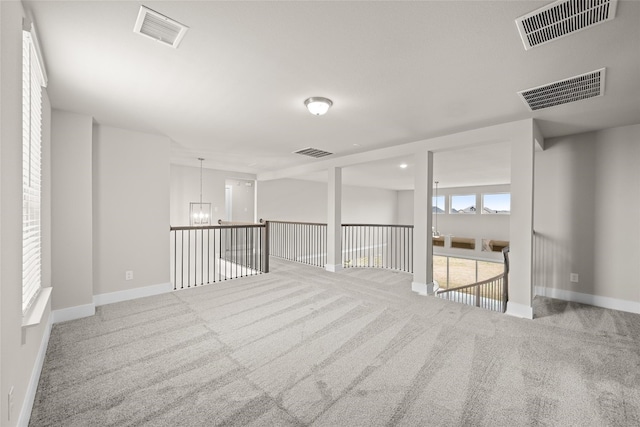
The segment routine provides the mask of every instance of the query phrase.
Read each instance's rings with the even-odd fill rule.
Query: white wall
[[[481,194],[510,192],[510,185],[492,185],[488,186],[458,187],[452,188],[439,188],[438,195],[445,196],[445,209],[447,213],[437,215],[437,228],[441,235],[448,235],[460,237],[472,238],[476,240],[476,250],[453,248],[434,247],[434,253],[439,256],[444,254],[500,260],[503,256],[499,253],[485,252],[481,250],[482,239],[489,239],[509,241],[509,235],[510,215],[497,215],[481,214]],[[475,214],[449,214],[450,195],[468,195],[475,194],[477,211]],[[413,190],[399,191],[398,198],[398,218],[400,224],[413,224]],[[433,221],[435,227],[436,218],[434,214]]]
[[[93,241],[94,255],[93,294],[97,295],[149,286],[169,283],[169,188],[170,184],[169,157],[169,138],[100,125],[93,128]],[[131,270],[134,274],[134,280],[125,281],[125,272]]]
[[[397,192],[397,211],[396,215],[398,224],[403,225],[413,225],[414,207],[414,190],[402,190]]]
[[[327,223],[327,184],[319,182],[293,179],[279,179],[268,181],[259,181],[258,186],[258,217],[269,220]],[[397,192],[393,190],[379,189],[343,185],[342,190],[342,223],[396,224],[396,218]]]
[[[279,180],[258,181],[258,217],[267,220],[326,223],[327,222],[327,184],[318,182],[293,179],[277,179]]]
[[[342,189],[342,223],[389,224],[397,224],[397,191],[393,190],[344,185]]]
[[[0,425],[5,426],[16,426],[23,407],[41,345],[48,332],[49,304],[44,313],[44,322],[37,326],[22,329],[22,107],[21,79],[22,49],[22,25],[23,11],[20,2],[0,1],[0,89],[1,97],[0,120],[0,397]],[[50,194],[43,194],[43,253],[43,284],[50,284],[50,217]],[[49,158],[50,129],[50,105],[45,91],[43,102],[43,168],[45,177],[50,173]],[[14,391],[14,407],[10,414],[8,404],[8,393],[12,386]],[[50,188],[47,184],[42,191],[47,192]]]
[[[53,109],[52,118],[52,220],[53,224],[52,235],[52,281],[53,285],[52,306],[54,310],[84,305],[93,303],[92,210],[92,135],[93,121],[92,117]]]
[[[254,222],[255,190],[254,180],[234,179],[225,179],[225,185],[231,187],[232,195],[232,221],[237,222]]]
[[[189,225],[189,203],[200,201],[200,168],[171,164],[170,169],[170,222],[172,226],[182,226]],[[205,167],[202,171],[203,179],[202,191],[204,203],[208,202],[212,204],[213,224],[217,223],[218,219],[225,219],[225,180],[233,178],[251,181],[255,179],[256,175],[209,169]],[[253,221],[253,211],[251,217],[248,221]]]
[[[640,158],[640,124],[546,140],[545,150],[536,154],[535,203],[534,227],[536,232],[535,247],[535,285],[560,291],[566,291],[640,303],[640,243],[640,170],[637,163]],[[569,277],[571,272],[579,274],[579,283],[571,283]]]

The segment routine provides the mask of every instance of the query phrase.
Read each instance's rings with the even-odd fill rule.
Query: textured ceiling
[[[54,108],[92,115],[99,123],[166,135],[173,141],[172,162],[198,166],[197,157],[205,157],[207,167],[253,173],[277,170],[316,161],[291,153],[305,147],[320,148],[340,156],[525,118],[537,118],[545,138],[640,122],[640,1],[620,1],[615,20],[525,52],[513,20],[549,2],[514,1],[258,2],[171,1],[145,2],[147,6],[191,27],[177,50],[132,33],[140,3],[136,1],[26,1],[24,6],[34,17],[39,33],[49,76],[48,92]],[[517,95],[518,91],[604,67],[608,68],[605,96],[531,113]],[[302,102],[309,96],[326,96],[335,102],[328,114],[317,118],[306,111]],[[486,158],[461,154],[459,159],[449,159],[471,170],[486,171]],[[356,178],[373,185],[395,179],[381,173]],[[500,181],[505,168],[495,166],[496,175],[485,180]]]

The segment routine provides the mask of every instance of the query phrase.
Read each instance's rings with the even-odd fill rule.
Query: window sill
[[[51,295],[52,287],[47,287],[41,289],[36,299],[26,313],[22,316],[22,328],[35,326],[40,324]]]

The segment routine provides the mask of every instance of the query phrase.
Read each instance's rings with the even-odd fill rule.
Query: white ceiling
[[[25,7],[33,16],[38,29],[49,78],[48,91],[53,107],[91,115],[100,123],[165,135],[172,139],[172,162],[198,166],[197,157],[206,157],[205,167],[252,173],[272,171],[317,161],[291,153],[310,146],[341,156],[525,118],[537,118],[545,138],[640,122],[640,1],[619,1],[616,19],[525,52],[513,20],[549,2],[519,1],[365,1],[349,2],[319,1],[285,2],[149,1],[147,6],[191,27],[177,50],[132,33],[141,1],[24,1]],[[607,67],[605,96],[531,113],[516,92],[600,68]],[[459,151],[438,154],[435,167],[446,158],[465,172],[459,183],[473,179],[476,183],[504,182],[505,173],[500,146],[493,151]],[[385,163],[345,168],[345,183],[403,188],[408,184],[394,168],[396,158]],[[306,111],[302,102],[309,96],[326,96],[335,102],[328,114],[317,118]],[[452,181],[445,176],[451,167],[441,168],[441,182]]]
[[[496,143],[492,144],[434,153],[433,164],[433,173],[434,181],[438,181],[441,188],[510,184],[510,158],[511,152],[509,143]],[[342,169],[342,181],[351,185],[367,187],[371,186],[396,190],[410,190],[414,188],[414,160],[411,155],[357,164]],[[300,175],[296,178],[322,182],[327,182],[327,172],[316,172]],[[401,168],[400,164],[406,164],[407,168]]]

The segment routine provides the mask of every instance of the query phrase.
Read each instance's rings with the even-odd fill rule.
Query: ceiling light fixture
[[[202,200],[203,174],[203,164],[204,158],[197,158],[200,162],[200,198],[199,202],[190,202],[190,226],[207,226],[211,225],[211,203],[203,203]]]
[[[326,114],[329,109],[333,104],[333,103],[330,99],[322,97],[310,97],[303,102],[311,114],[318,115],[322,115]]]
[[[405,169],[409,166],[405,163],[403,163],[399,165],[400,168]]]
[[[438,187],[439,181],[435,181],[435,198],[436,202],[434,211],[435,213],[435,227],[432,227],[432,235],[435,239],[440,237],[440,235],[437,224],[438,220]]]

